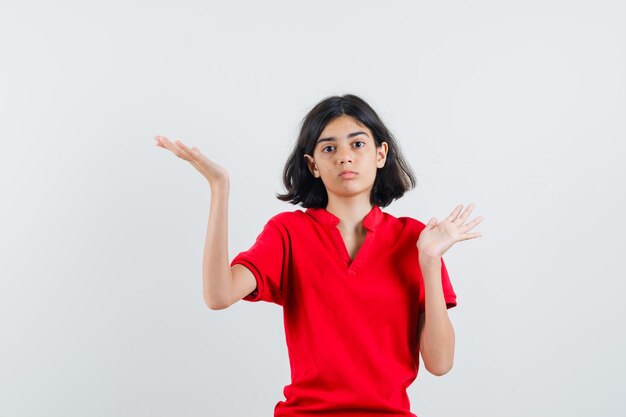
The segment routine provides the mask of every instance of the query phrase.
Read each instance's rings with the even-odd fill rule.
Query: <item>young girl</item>
[[[482,221],[482,217],[466,222],[474,207],[458,205],[441,223],[434,217],[426,224],[410,217],[395,217],[380,210],[415,186],[415,179],[396,142],[375,111],[362,99],[353,95],[327,97],[311,109],[303,121],[299,137],[284,169],[283,178],[287,193],[276,197],[307,209],[281,212],[270,218],[250,249],[240,253],[229,264],[227,242],[229,179],[227,171],[193,147],[157,135],[157,144],[192,164],[209,182],[211,190],[210,210],[203,262],[204,300],[211,309],[225,309],[239,300],[272,302],[282,306],[292,379],[283,391],[286,401],[279,401],[274,408],[274,416],[331,415],[337,417],[375,416],[413,416],[406,389],[417,377],[420,351],[426,370],[435,375],[442,376],[452,368],[454,354],[454,331],[446,310],[457,305],[456,298],[442,256],[454,243],[482,236],[477,232],[468,232]]]

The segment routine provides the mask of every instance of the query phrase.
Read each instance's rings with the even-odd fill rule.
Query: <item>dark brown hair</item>
[[[325,127],[330,121],[342,115],[348,115],[369,128],[373,135],[377,147],[381,146],[382,142],[387,142],[388,148],[385,165],[378,169],[370,197],[370,203],[383,207],[388,206],[392,201],[401,197],[407,191],[416,187],[416,178],[400,151],[399,146],[391,133],[374,110],[361,98],[351,94],[340,96],[331,96],[324,99],[312,108],[303,120],[298,139],[287,161],[283,171],[283,180],[287,193],[275,195],[280,200],[301,205],[306,208],[326,208],[328,201],[328,195],[321,178],[315,178],[309,170],[307,166],[304,154],[312,155],[318,138]]]

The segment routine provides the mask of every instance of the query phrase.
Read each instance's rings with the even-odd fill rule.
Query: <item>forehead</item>
[[[345,138],[350,133],[357,131],[362,131],[366,133],[371,137],[371,132],[366,126],[351,116],[346,115],[342,115],[335,118],[328,123],[321,132],[319,137],[325,137],[332,136],[341,138]]]

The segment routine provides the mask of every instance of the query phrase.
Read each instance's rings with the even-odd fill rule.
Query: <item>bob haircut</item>
[[[313,155],[317,139],[327,124],[332,120],[342,115],[351,116],[361,124],[367,126],[373,134],[376,147],[380,147],[383,141],[388,143],[387,158],[383,167],[378,169],[370,196],[370,203],[385,207],[408,191],[416,186],[415,176],[402,154],[396,141],[375,111],[363,99],[351,94],[340,96],[330,96],[324,99],[312,108],[304,118],[298,139],[285,165],[282,177],[287,193],[275,195],[280,200],[301,205],[306,208],[326,208],[328,201],[328,195],[321,178],[315,178],[308,168],[304,154]]]

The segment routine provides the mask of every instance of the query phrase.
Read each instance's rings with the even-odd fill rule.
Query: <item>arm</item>
[[[447,373],[453,366],[455,343],[455,336],[453,327],[449,319],[441,281],[441,259],[420,255],[419,262],[423,277],[425,292],[425,312],[421,314],[419,320],[418,341],[422,358],[426,369],[433,375],[441,376]]]
[[[418,324],[418,335],[420,350],[427,370],[433,374],[439,376],[446,374],[452,367],[454,358],[455,338],[454,330],[448,316],[447,307],[443,293],[441,272],[442,266],[442,256],[454,243],[480,237],[481,232],[468,232],[484,219],[481,215],[465,225],[466,220],[472,211],[474,206],[473,202],[461,213],[462,205],[458,205],[449,216],[439,223],[434,216],[421,231],[417,244],[419,253],[418,257],[424,283],[425,299],[425,311]]]
[[[154,137],[157,146],[167,149],[183,160],[187,161],[205,177],[211,188],[211,197],[210,210],[203,259],[203,298],[208,307],[212,309],[223,309],[245,296],[256,288],[256,282],[252,272],[239,264],[229,268],[227,235],[228,229],[228,200],[230,184],[228,172],[222,167],[202,154],[198,148],[194,147],[190,148],[179,140],[172,143],[167,137],[158,135]]]
[[[211,197],[210,210],[203,259],[203,283],[204,289],[203,294],[204,300],[208,307],[214,310],[218,310],[227,308],[253,291],[256,287],[256,281],[252,272],[242,265],[229,266],[228,253],[228,212],[229,180],[224,180],[211,186]]]
[[[232,274],[229,266],[228,251],[228,202],[230,185],[228,178],[211,186],[210,210],[203,256],[203,293],[204,301],[210,309],[225,309],[232,279]]]

